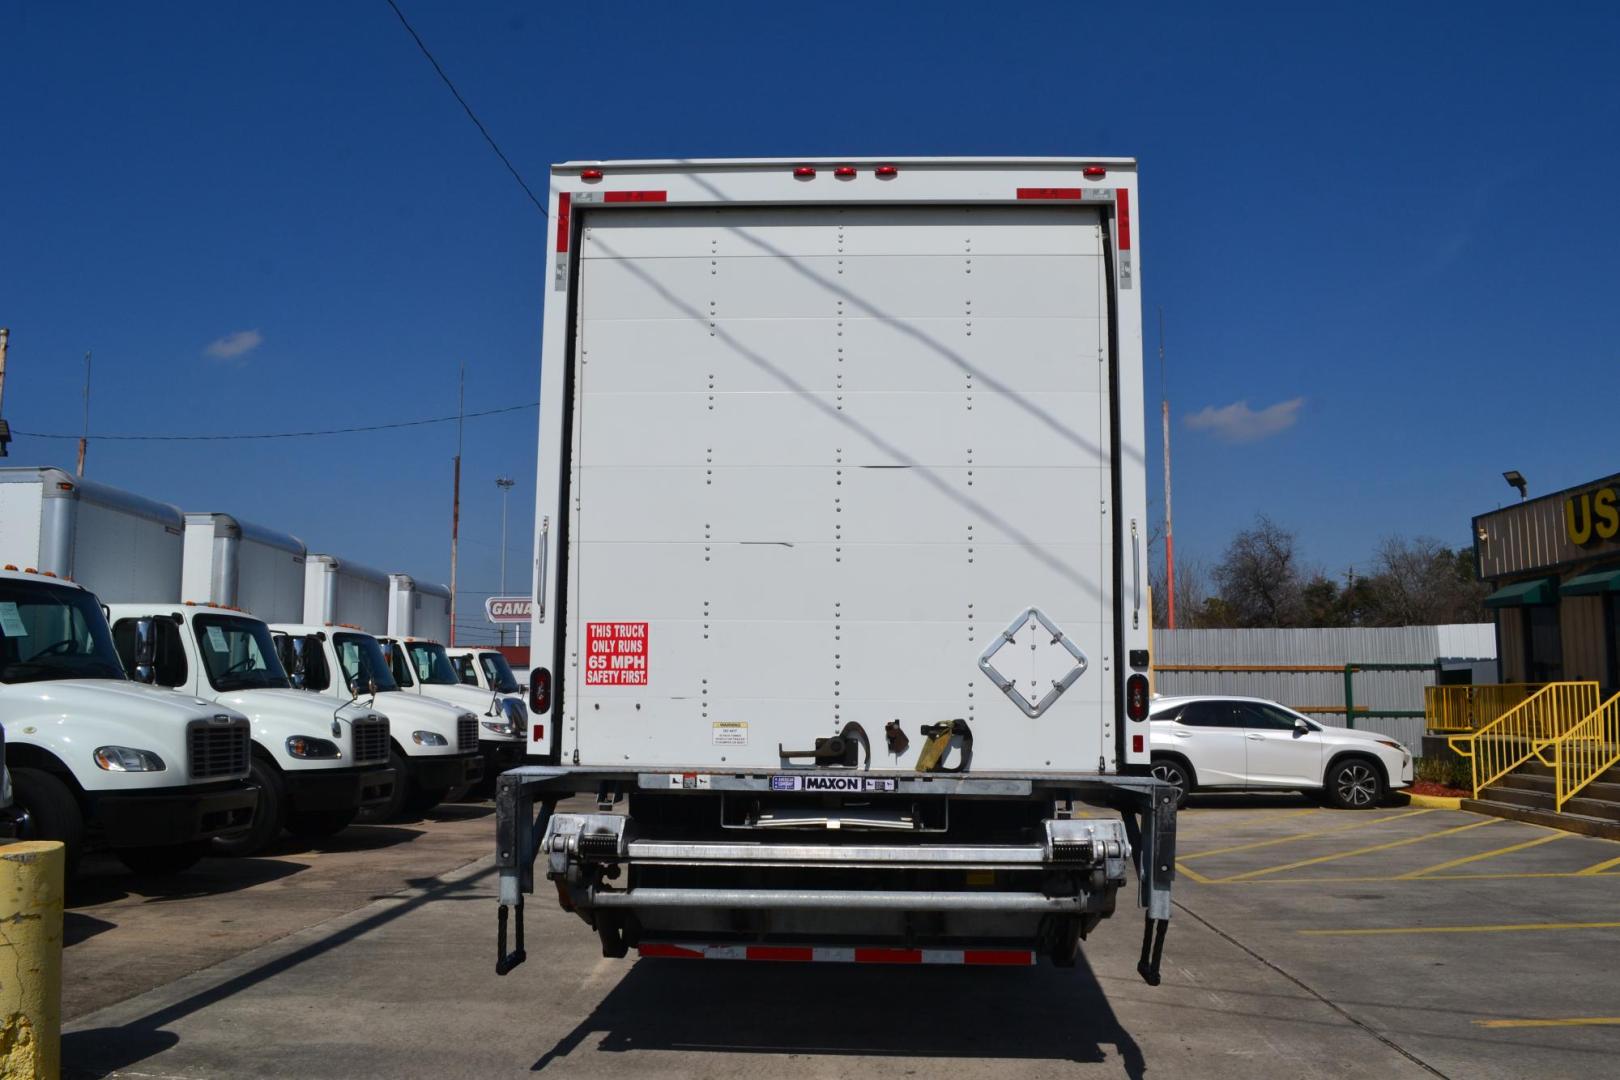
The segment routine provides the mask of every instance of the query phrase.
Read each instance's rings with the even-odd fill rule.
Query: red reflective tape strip
[[[922,963],[922,951],[918,949],[880,948],[855,948],[854,953],[854,962],[861,963],[918,964]]]
[[[609,203],[618,203],[635,202],[662,203],[667,200],[667,192],[660,190],[652,191],[607,191],[603,193],[603,201]]]
[[[751,946],[746,948],[746,959],[751,960],[807,962],[814,960],[814,950],[810,947],[783,947]]]
[[[704,958],[704,954],[701,950],[668,944],[647,943],[639,946],[638,951],[640,956],[650,958],[683,958],[700,959]]]
[[[1016,197],[1021,200],[1082,200],[1082,188],[1018,188]]]
[[[556,226],[556,252],[565,254],[568,250],[570,227],[571,201],[571,193],[564,192],[559,193]]]
[[[962,963],[974,965],[1013,966],[1028,966],[1034,964],[1034,954],[1028,951],[1018,950],[964,950]]]
[[[1118,234],[1119,247],[1121,251],[1131,250],[1131,227],[1129,194],[1128,189],[1120,188],[1116,192],[1116,198]]]

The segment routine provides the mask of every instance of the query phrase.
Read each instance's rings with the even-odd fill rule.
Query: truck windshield
[[[217,691],[228,691],[290,687],[290,682],[279,658],[267,626],[260,621],[233,616],[199,615],[193,618],[193,628],[202,662],[210,683]]]
[[[126,677],[96,596],[84,590],[61,585],[14,579],[0,579],[0,684],[82,678],[122,680]]]
[[[496,652],[481,652],[479,658],[485,677],[492,690],[499,693],[507,694],[519,692],[519,685],[504,655]]]
[[[360,693],[368,693],[374,679],[377,692],[396,691],[400,689],[391,674],[380,644],[370,635],[347,633],[337,633],[331,638],[347,685],[354,687],[357,679]]]
[[[430,642],[410,642],[404,644],[408,650],[414,673],[423,685],[460,685],[460,681],[456,674],[443,645]]]

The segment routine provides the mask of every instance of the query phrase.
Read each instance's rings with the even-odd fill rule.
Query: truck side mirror
[[[135,640],[133,652],[133,667],[132,676],[136,681],[148,684],[155,683],[155,620],[149,617],[142,617],[135,621]]]
[[[304,637],[291,637],[289,641],[292,659],[292,669],[289,673],[289,679],[292,686],[298,689],[303,689],[306,683],[307,667],[307,661],[305,652],[307,641]]]

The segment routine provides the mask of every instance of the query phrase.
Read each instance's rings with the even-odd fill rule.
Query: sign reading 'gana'
[[[1620,536],[1620,489],[1610,486],[1571,495],[1565,499],[1564,510],[1566,533],[1570,542],[1578,546],[1584,546],[1598,540],[1608,541]]]
[[[532,610],[532,599],[527,597],[489,597],[485,602],[487,620],[493,623],[525,623],[530,621]]]

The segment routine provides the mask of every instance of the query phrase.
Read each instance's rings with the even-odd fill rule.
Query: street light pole
[[[496,479],[496,483],[501,492],[502,501],[501,524],[500,591],[503,597],[506,593],[507,529],[507,497],[515,482],[512,478],[503,476]],[[501,645],[505,646],[505,623],[499,625],[499,640]]]

